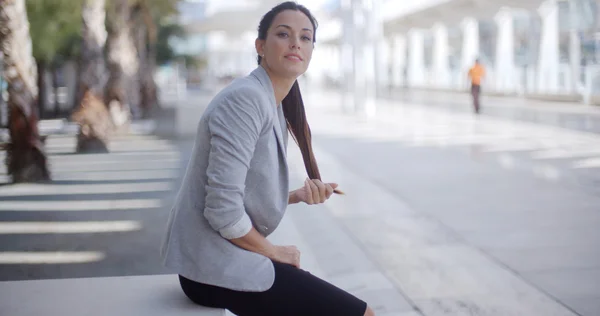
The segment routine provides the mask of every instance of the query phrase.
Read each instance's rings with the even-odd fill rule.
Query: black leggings
[[[200,283],[179,276],[181,286],[187,297],[197,304],[209,307],[226,309],[239,316],[329,316],[333,315],[348,316],[363,316],[368,306],[365,302],[325,281],[320,279],[305,271],[286,264],[273,262],[275,269],[275,281],[271,288],[263,292],[242,292]]]

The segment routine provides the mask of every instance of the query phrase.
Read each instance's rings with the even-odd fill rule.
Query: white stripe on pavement
[[[143,152],[152,152],[159,151],[174,150],[176,146],[170,145],[162,145],[160,144],[154,145],[138,146],[131,144],[127,145],[121,145],[109,146],[109,152],[113,153],[122,152],[136,152],[134,153]],[[46,148],[46,152],[50,154],[76,154],[74,147],[68,146],[63,146],[59,147]]]
[[[116,141],[127,141],[148,140],[165,140],[157,136],[146,134],[147,135],[141,134],[116,134],[111,136],[109,142]],[[76,145],[76,134],[50,134],[46,140],[46,143],[51,142],[69,141]]]
[[[94,163],[90,163],[77,165],[50,165],[49,168],[53,174],[62,173],[87,172],[99,172],[105,171],[109,172],[116,171],[128,171],[151,170],[181,170],[179,164],[167,163],[160,163],[158,162],[150,164],[141,162],[136,164],[134,163],[126,164],[128,163],[120,164],[98,164]]]
[[[497,159],[501,166],[506,169],[512,169],[515,167],[516,163],[515,159],[512,155],[506,154],[500,154]]]
[[[131,180],[167,180],[179,178],[180,168],[176,169],[164,168],[164,170],[133,170],[94,172],[74,172],[52,173],[51,178],[56,181],[108,181]],[[12,179],[7,175],[1,173],[2,171],[0,167],[0,183],[9,183]]]
[[[131,183],[91,184],[80,184],[64,185],[42,184],[17,184],[10,186],[0,187],[0,196],[23,196],[46,195],[69,195],[92,194],[130,193],[149,192],[165,192],[169,191],[173,188],[169,182],[151,182],[145,183]]]
[[[141,229],[142,226],[140,222],[136,221],[86,221],[84,222],[78,221],[72,222],[0,222],[0,234],[58,234],[81,233],[97,233],[120,232],[136,231]]]
[[[126,146],[131,145],[136,146],[159,145],[171,145],[174,143],[166,140],[154,139],[142,139],[130,140],[126,139],[118,140],[110,140],[108,143],[109,148],[112,146]],[[48,139],[45,144],[46,149],[52,148],[56,148],[65,147],[75,148],[77,144],[76,138],[65,138],[63,139]]]
[[[534,140],[512,140],[505,143],[500,143],[493,145],[488,146],[482,151],[491,153],[498,152],[507,152],[524,151],[539,150],[540,148],[544,148],[544,145],[539,143]]]
[[[105,259],[105,254],[100,252],[0,252],[0,264],[57,264],[80,263],[86,263],[99,261]]]
[[[107,181],[130,180],[147,180],[170,179],[176,179],[180,174],[174,170],[156,170],[146,171],[142,170],[140,171],[118,171],[96,172],[86,172],[64,173],[55,174],[51,176],[53,180],[74,181]]]
[[[180,158],[180,152],[176,150],[162,150],[164,151],[149,152],[145,151],[139,152],[112,152],[108,153],[88,154],[62,155],[58,156],[54,155],[50,155],[50,159],[66,160],[71,159],[78,159],[86,161],[90,161],[90,159],[97,158],[111,158],[111,159],[130,156],[150,156],[154,159],[157,157],[171,157]]]
[[[179,159],[168,158],[162,159],[129,161],[117,160],[95,161],[54,161],[50,163],[50,168],[53,173],[59,172],[94,171],[98,170],[105,171],[128,170],[155,169],[178,169],[180,161]]]
[[[531,155],[533,159],[550,159],[573,158],[584,157],[588,156],[592,156],[600,154],[600,149],[595,145],[591,144],[587,147],[578,148],[560,149],[556,149],[537,152]]]
[[[64,155],[62,154],[58,155],[54,155],[50,153],[47,153],[50,161],[56,160],[67,161],[71,160],[90,161],[94,161],[96,158],[101,159],[108,159],[133,158],[142,160],[147,159],[148,155],[151,159],[155,159],[158,157],[164,158],[165,157],[180,158],[181,155],[179,151],[175,150],[162,150],[158,151],[147,151],[125,152],[111,152],[107,153],[85,154],[75,154],[75,153]],[[3,158],[3,156],[0,151],[0,158]]]
[[[559,180],[561,176],[561,172],[555,167],[551,165],[548,165],[544,164],[542,165],[538,165],[533,167],[533,173],[537,176],[544,179],[548,180],[555,181]]]
[[[3,201],[0,205],[0,211],[86,211],[109,210],[127,210],[151,208],[158,208],[162,205],[160,199],[122,199],[120,200],[93,200],[71,201]]]
[[[576,161],[572,163],[572,167],[577,169],[582,168],[600,168],[600,157],[595,157],[597,158],[593,158],[581,160]]]

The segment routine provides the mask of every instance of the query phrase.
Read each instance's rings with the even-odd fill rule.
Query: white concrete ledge
[[[154,275],[146,276],[91,278],[0,282],[0,315],[21,316],[37,316],[41,315],[50,316],[104,316],[109,315],[180,316],[188,315],[201,316],[225,316],[225,310],[205,308],[194,304],[185,296],[181,289],[176,275]]]

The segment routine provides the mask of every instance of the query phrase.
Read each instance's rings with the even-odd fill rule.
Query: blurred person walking
[[[265,238],[275,230],[284,215],[287,205],[302,202],[309,204],[323,203],[334,193],[338,193],[337,184],[322,182],[311,144],[311,135],[297,79],[308,69],[314,47],[317,23],[307,8],[292,2],[285,2],[271,9],[260,21],[255,45],[258,56],[258,67],[247,76],[235,80],[216,95],[200,118],[193,154],[169,218],[166,235],[160,251],[165,265],[179,274],[179,281],[183,291],[193,302],[204,306],[227,309],[239,316],[300,316],[339,315],[350,316],[375,315],[365,302],[300,268],[300,251],[294,246],[281,246],[272,244]],[[300,148],[308,175],[303,187],[293,191],[288,188],[289,175],[286,154],[288,129]]]
[[[482,80],[485,75],[485,69],[478,59],[476,59],[474,65],[469,69],[468,75],[471,80],[471,93],[473,101],[474,110],[477,115],[480,111],[480,102],[481,84]]]

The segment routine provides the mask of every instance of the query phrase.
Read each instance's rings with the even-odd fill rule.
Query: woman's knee
[[[375,316],[375,314],[373,310],[368,306],[367,307],[367,308],[365,312],[364,316]]]

